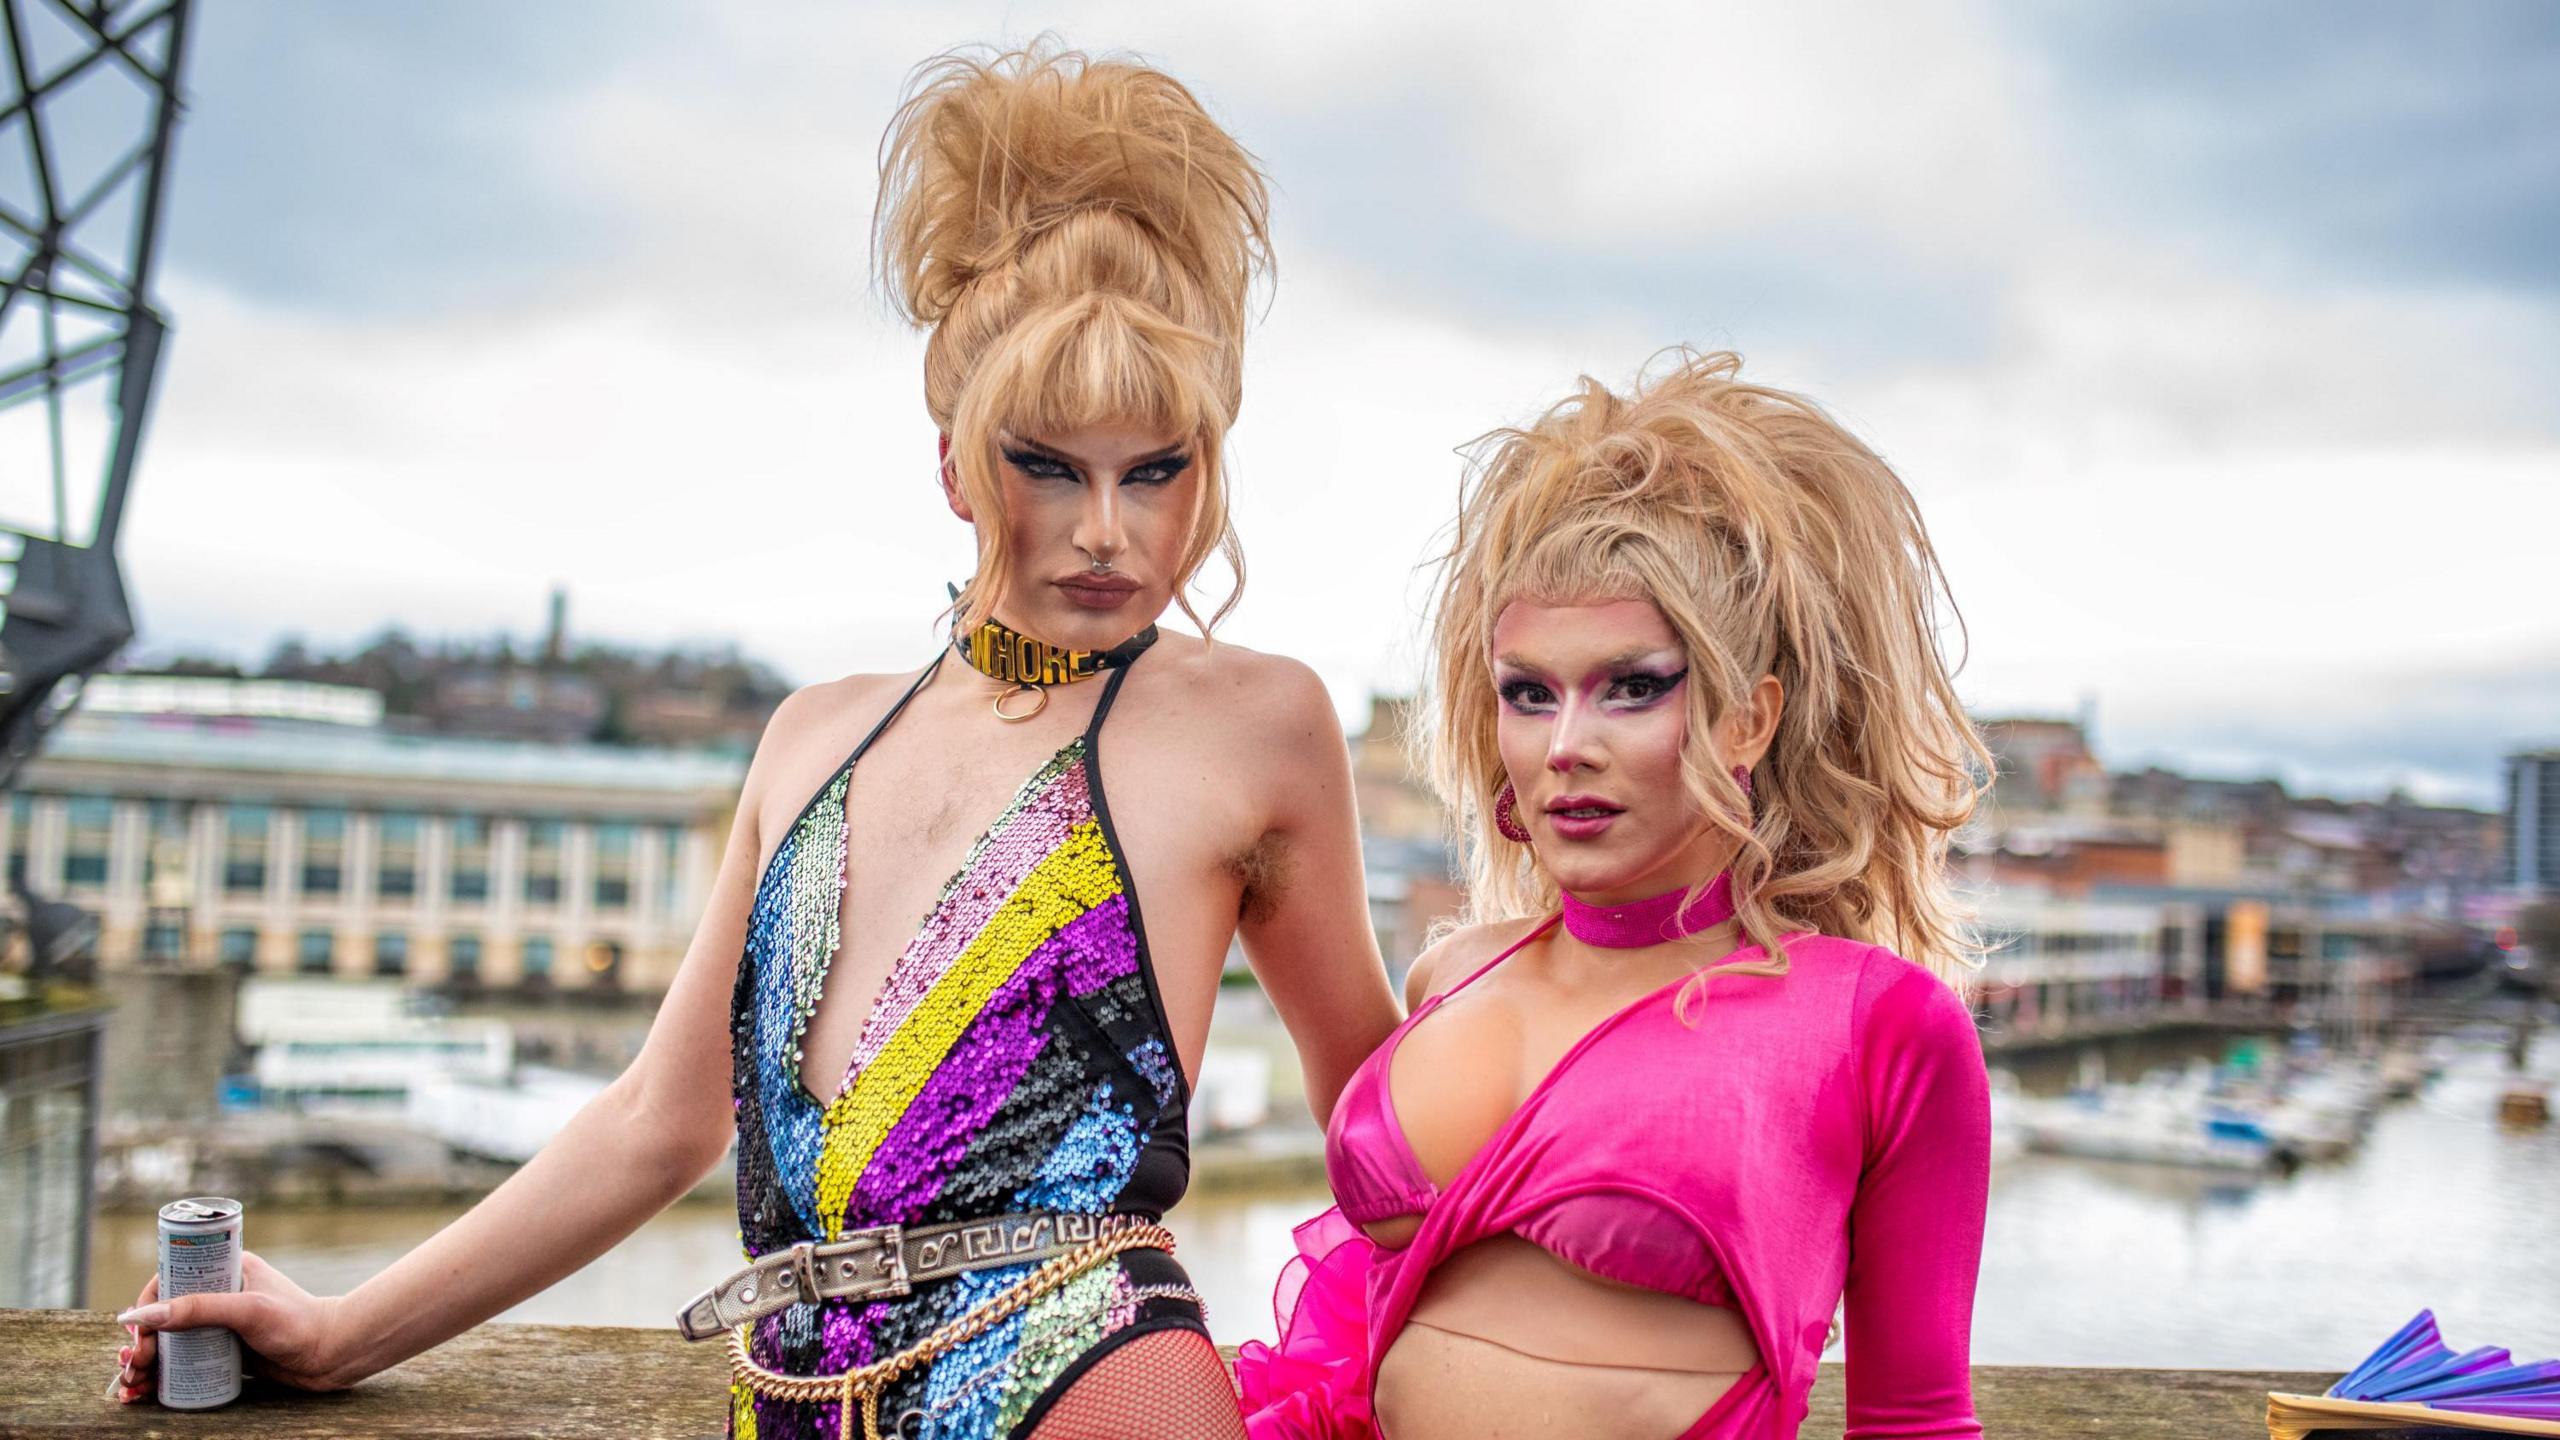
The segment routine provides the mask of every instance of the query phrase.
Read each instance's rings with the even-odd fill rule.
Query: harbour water
[[[1973,1347],[1977,1363],[2344,1370],[2422,1307],[2433,1307],[2456,1345],[2507,1345],[2521,1358],[2560,1357],[2560,1128],[2502,1130],[2494,1115],[2507,1061],[2485,1041],[2455,1049],[2448,1070],[2415,1098],[2386,1108],[2363,1146],[2348,1159],[2248,1181],[2154,1167],[2029,1154],[1995,1171]],[[503,1318],[554,1323],[657,1325],[737,1258],[734,1214],[720,1205],[682,1205],[660,1216],[609,1255]],[[1289,1228],[1325,1203],[1318,1191],[1210,1192],[1186,1199],[1171,1221],[1222,1342],[1270,1334],[1270,1285],[1290,1250]],[[276,1210],[248,1216],[249,1245],[315,1292],[350,1288],[451,1219],[451,1209]],[[151,1272],[152,1222],[149,1216],[101,1215],[92,1263],[92,1304],[120,1304]],[[2546,1037],[2532,1057],[2536,1076],[2560,1083],[2560,1042]],[[2025,1073],[2029,1089],[2052,1089],[2057,1071]],[[2183,1057],[2163,1049],[2144,1058],[2165,1062]]]

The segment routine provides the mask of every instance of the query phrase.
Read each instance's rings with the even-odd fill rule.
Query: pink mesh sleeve
[[[1846,1296],[1847,1440],[1931,1440],[1982,1435],[1970,1392],[1970,1329],[1983,1235],[1989,1171],[1989,1099],[1984,1057],[1969,1009],[1948,986],[1914,965],[1872,963],[1874,996],[1866,1006],[1859,1062],[1868,1125],[1865,1164],[1851,1211]]]

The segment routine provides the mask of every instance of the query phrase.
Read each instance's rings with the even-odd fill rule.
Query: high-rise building
[[[2519,891],[2531,894],[2560,895],[2560,749],[2518,752],[2507,757],[2505,880]]]

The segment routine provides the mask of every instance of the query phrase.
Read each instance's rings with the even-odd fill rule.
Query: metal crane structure
[[[151,290],[191,0],[0,0],[9,64],[0,74],[0,789],[6,789],[55,721],[75,704],[84,678],[108,661],[134,633],[116,546],[149,411],[166,327]]]

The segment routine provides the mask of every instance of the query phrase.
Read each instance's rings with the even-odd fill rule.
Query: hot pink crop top
[[[1300,1256],[1284,1273],[1277,1298],[1280,1343],[1244,1345],[1236,1367],[1254,1437],[1373,1436],[1366,1407],[1375,1362],[1395,1341],[1434,1267],[1478,1239],[1514,1233],[1599,1276],[1732,1308],[1751,1329],[1767,1373],[1760,1385],[1736,1386],[1692,1435],[1794,1435],[1836,1307],[1846,1298],[1848,1440],[1979,1437],[1969,1386],[1969,1337],[1988,1181],[1988,1098],[1984,1059],[1967,1005],[1945,982],[1881,947],[1831,936],[1788,936],[1788,973],[1716,980],[1687,1025],[1675,1013],[1676,982],[1619,1010],[1581,1038],[1445,1187],[1425,1176],[1394,1114],[1388,1067],[1403,1034],[1439,1007],[1427,1000],[1358,1071],[1338,1101],[1327,1134],[1327,1169],[1339,1205],[1298,1229]],[[1420,1231],[1400,1250],[1374,1244],[1356,1227],[1418,1213]]]
[[[1630,1286],[1676,1294],[1711,1306],[1732,1307],[1733,1297],[1721,1274],[1711,1245],[1695,1219],[1656,1187],[1667,1177],[1627,1172],[1613,1147],[1557,1144],[1531,1137],[1551,1154],[1509,1231],[1585,1271]],[[1440,1194],[1417,1158],[1395,1112],[1390,1083],[1393,1058],[1405,1033],[1454,995],[1555,926],[1552,919],[1460,983],[1426,999],[1356,1071],[1337,1100],[1326,1142],[1327,1175],[1342,1214],[1362,1227],[1425,1213]],[[1567,1053],[1522,1109],[1569,1073],[1588,1036]]]

